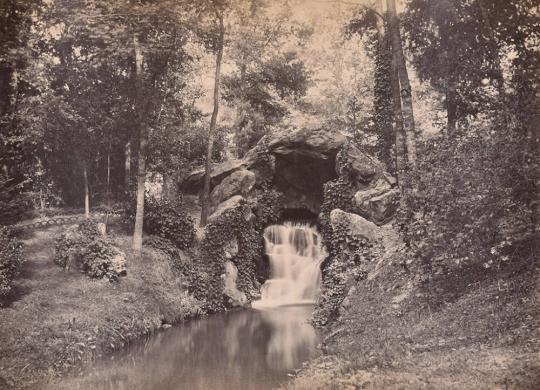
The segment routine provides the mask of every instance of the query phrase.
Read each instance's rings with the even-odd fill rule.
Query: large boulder
[[[275,134],[268,142],[268,148],[273,154],[284,155],[293,153],[308,156],[314,158],[319,158],[326,159],[335,155],[342,145],[346,142],[347,138],[342,133],[318,127],[311,126],[307,126],[302,128],[287,128]]]
[[[301,128],[288,127],[277,132],[271,136],[266,136],[240,160],[231,160],[212,167],[211,174],[211,201],[213,208],[232,196],[241,195],[249,199],[249,193],[255,186],[264,182],[271,182],[276,189],[284,194],[283,208],[304,208],[318,214],[322,200],[324,183],[337,177],[335,166],[336,155],[347,139],[344,135],[338,132],[318,127],[314,124]],[[185,192],[195,194],[202,190],[204,178],[204,168],[194,171],[182,181],[179,188]]]
[[[219,204],[214,212],[212,213],[208,219],[208,222],[214,222],[222,215],[226,212],[234,209],[241,206],[242,203],[245,199],[240,195],[235,195],[229,199]]]
[[[235,237],[230,240],[230,241],[226,243],[223,249],[224,250],[225,258],[228,260],[230,260],[237,256],[239,249],[238,239]]]
[[[384,174],[369,186],[356,192],[353,199],[353,205],[357,213],[364,216],[370,220],[378,224],[382,224],[388,222],[393,216],[399,204],[400,193],[398,189],[393,187],[396,183],[395,179],[388,174]]]
[[[363,152],[357,147],[353,145],[348,145],[346,152],[346,159],[336,159],[336,171],[341,175],[347,175],[354,180],[364,184],[368,184],[383,176],[384,170],[384,166],[375,158]]]
[[[330,220],[332,228],[335,232],[343,230],[349,235],[356,239],[361,240],[376,241],[380,236],[380,228],[372,222],[356,214],[346,212],[340,209],[333,209],[330,214]]]
[[[255,184],[256,180],[254,173],[243,168],[235,171],[228,176],[218,185],[214,188],[210,196],[211,203],[212,207],[215,207],[224,201],[235,195],[247,196]]]
[[[210,170],[210,183],[212,187],[219,183],[226,177],[237,170],[243,167],[246,163],[242,160],[237,159],[233,159],[217,164],[213,164]],[[179,187],[183,192],[191,194],[196,194],[202,189],[204,184],[205,168],[203,167],[199,167],[182,180]]]
[[[393,216],[399,205],[400,193],[399,189],[394,189],[372,198],[368,202],[368,206],[369,214],[371,218],[374,222],[382,224],[387,222],[392,219]]]
[[[223,294],[227,297],[228,305],[232,307],[241,307],[247,304],[248,300],[246,294],[238,289],[237,284],[238,272],[237,268],[232,261],[225,261],[225,274],[223,275],[224,281],[224,289]]]

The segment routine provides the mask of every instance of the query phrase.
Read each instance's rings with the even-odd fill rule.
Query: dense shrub
[[[114,261],[119,256],[124,256],[122,252],[116,248],[110,240],[100,234],[98,227],[97,222],[93,220],[85,220],[75,228],[70,229],[62,234],[57,239],[55,243],[55,253],[54,262],[63,268],[68,269],[72,267],[78,267],[85,273],[94,278],[99,278],[106,277],[110,280],[116,280],[122,272],[115,268]]]
[[[195,239],[195,231],[193,219],[185,212],[183,203],[181,199],[174,201],[166,199],[156,199],[148,194],[145,198],[144,221],[143,229],[147,234],[154,235],[167,239],[174,243],[178,248],[183,249],[190,247]],[[133,203],[125,209],[125,215],[124,220],[128,225],[133,225],[135,214],[135,204]]]
[[[13,179],[9,178],[3,174],[0,174],[0,224],[5,225],[9,225],[17,223],[26,216],[32,208],[30,200],[26,195],[21,192],[21,186],[16,184]]]
[[[447,279],[454,275],[466,283],[476,281],[494,271],[502,270],[512,263],[512,269],[519,270],[517,263],[533,265],[528,259],[533,259],[535,235],[531,203],[535,197],[523,159],[524,139],[479,130],[453,139],[437,138],[427,142],[418,165],[418,173],[411,176],[410,181],[415,191],[407,191],[396,221],[406,241],[419,259],[415,264],[424,281],[436,278]]]
[[[24,261],[23,252],[23,245],[14,235],[11,229],[0,225],[0,296],[8,294],[11,291],[13,279],[18,275],[20,268]]]

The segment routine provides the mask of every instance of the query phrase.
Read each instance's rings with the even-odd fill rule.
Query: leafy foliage
[[[54,262],[63,268],[68,270],[73,266],[78,267],[92,278],[99,278],[106,277],[112,281],[117,280],[119,274],[114,268],[113,259],[117,256],[124,256],[113,244],[110,240],[102,236],[99,232],[97,222],[89,219],[84,221],[74,229],[73,228],[62,234],[56,239],[55,246],[55,253]]]
[[[517,133],[507,134],[491,131],[479,130],[453,140],[438,138],[429,141],[425,146],[425,153],[415,174],[411,179],[417,191],[405,194],[404,202],[395,221],[417,257],[417,262],[413,266],[425,281],[447,278],[456,276],[470,283],[486,277],[492,273],[509,268],[518,272],[523,267],[528,268],[535,256],[537,237],[531,203],[536,196],[531,177],[519,151],[523,149],[525,140]]]
[[[152,235],[145,238],[143,244],[144,246],[151,247],[160,251],[166,255],[171,263],[172,268],[177,274],[182,276],[182,277],[186,290],[192,292],[202,281],[206,280],[207,276],[200,264],[191,260],[192,254],[190,256],[183,254],[173,242],[167,239],[154,235]]]
[[[344,145],[337,155],[337,165],[341,174],[338,178],[324,184],[324,192],[318,228],[321,233],[328,255],[322,264],[323,274],[323,283],[322,296],[314,314],[313,321],[315,325],[322,326],[332,321],[336,316],[339,308],[348,290],[347,280],[352,270],[350,262],[357,258],[350,253],[343,251],[341,244],[346,241],[353,247],[353,253],[360,248],[361,243],[356,243],[354,238],[350,237],[347,229],[341,229],[335,232],[330,221],[330,212],[337,208],[347,212],[352,210],[353,187],[348,174],[350,165],[347,153],[347,145]]]
[[[177,248],[184,249],[189,247],[193,244],[195,237],[195,231],[193,219],[186,213],[182,200],[156,199],[148,194],[145,198],[145,211],[143,228],[146,233],[164,238],[170,240]],[[135,211],[135,206],[132,202],[129,207],[124,210],[124,222],[130,226],[134,223]]]
[[[15,236],[13,232],[10,228],[4,226],[0,226],[0,296],[8,294],[12,288],[12,282],[19,272],[21,267],[25,260],[24,258],[23,245]]]
[[[238,207],[226,211],[215,220],[205,226],[205,235],[200,245],[200,263],[208,278],[200,281],[200,285],[196,286],[195,298],[206,301],[208,311],[213,312],[222,311],[225,307],[223,294],[224,284],[225,264],[227,260],[224,249],[230,241],[237,240],[239,249],[238,254],[232,259],[238,270],[238,288],[251,298],[257,290],[257,284],[255,272],[255,264],[262,254],[263,247],[262,238],[250,221],[251,209],[247,204],[243,204]]]
[[[14,179],[10,179],[6,176],[0,173],[0,224],[6,225],[13,224],[21,220],[28,212],[30,208],[30,203],[28,197],[27,197],[21,193],[21,189],[22,185],[17,185],[13,184]]]

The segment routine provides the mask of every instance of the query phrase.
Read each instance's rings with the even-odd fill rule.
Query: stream
[[[243,390],[257,390],[272,389],[286,383],[293,371],[317,355],[318,337],[313,327],[308,324],[320,289],[320,264],[325,255],[320,236],[314,227],[306,224],[287,223],[268,227],[264,234],[266,250],[270,263],[271,275],[261,288],[261,300],[252,303],[253,308],[217,314],[176,326],[135,343],[108,360],[99,362],[92,370],[81,377],[61,383],[61,388],[92,390]]]
[[[173,327],[132,345],[120,354],[99,363],[88,373],[81,377],[62,384],[62,388],[93,390],[175,390],[187,389],[208,390],[270,389],[278,387],[289,379],[289,374],[301,365],[318,354],[316,347],[318,340],[315,330],[306,322],[313,309],[313,305],[298,305],[265,310],[245,310],[214,315]]]

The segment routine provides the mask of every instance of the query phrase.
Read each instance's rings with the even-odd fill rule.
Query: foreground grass
[[[396,243],[387,237],[385,245],[388,249],[366,280],[358,282],[355,292],[349,296],[350,304],[335,323],[327,329],[323,345],[326,355],[308,364],[286,388],[291,389],[456,389],[540,389],[540,384],[540,294],[538,265],[530,264],[514,267],[514,271],[487,278],[477,283],[468,283],[458,280],[439,283],[434,290],[415,282],[414,277],[397,262]]]
[[[129,255],[129,238],[121,235],[115,238],[116,244],[128,254],[128,274],[115,284],[105,280],[93,280],[75,270],[67,272],[53,264],[54,248],[54,239],[65,227],[52,227],[45,230],[36,231],[24,240],[27,259],[22,272],[15,285],[15,295],[6,307],[0,308],[0,389],[21,388],[42,388],[42,384],[68,372],[73,373],[82,370],[85,364],[122,347],[136,338],[160,329],[164,324],[177,322],[197,315],[200,311],[199,303],[185,292],[185,281],[173,271],[168,259],[158,251],[145,248],[141,257],[136,259]]]

